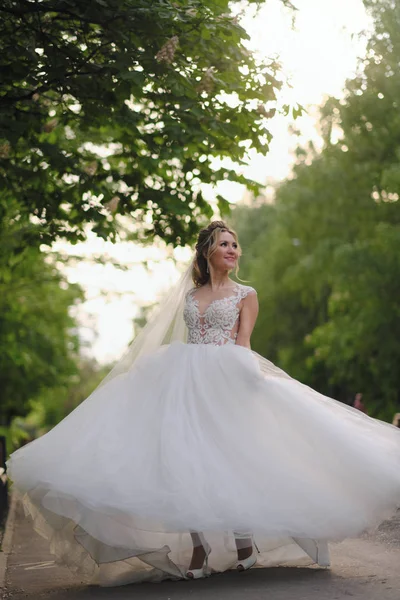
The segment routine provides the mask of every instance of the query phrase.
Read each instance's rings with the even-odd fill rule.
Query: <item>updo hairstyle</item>
[[[200,230],[195,248],[196,254],[193,266],[192,275],[192,279],[196,288],[203,286],[210,280],[210,275],[208,266],[208,262],[210,258],[216,250],[220,233],[227,232],[233,236],[238,245],[239,257],[241,252],[236,232],[232,230],[222,221],[213,221],[205,228]],[[235,273],[237,276],[238,266],[237,264]]]

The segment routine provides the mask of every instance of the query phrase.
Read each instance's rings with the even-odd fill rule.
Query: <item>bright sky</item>
[[[251,164],[246,174],[263,183],[270,184],[285,178],[290,172],[294,149],[297,144],[312,139],[318,144],[317,109],[327,95],[340,96],[345,80],[354,74],[358,57],[364,53],[364,45],[355,35],[369,26],[362,0],[297,0],[296,28],[291,29],[291,15],[278,0],[269,0],[255,16],[253,10],[245,15],[243,23],[251,35],[251,47],[262,56],[279,55],[285,76],[289,77],[292,88],[285,90],[282,103],[298,102],[307,108],[307,115],[296,120],[295,127],[301,131],[302,137],[298,138],[289,133],[290,119],[277,115],[270,124],[274,137],[268,157],[252,156]],[[109,362],[121,355],[133,336],[132,318],[137,315],[138,307],[155,301],[161,291],[177,279],[178,272],[171,259],[166,259],[165,249],[161,247],[140,248],[132,243],[121,242],[115,245],[92,237],[87,242],[67,250],[83,258],[67,269],[68,280],[79,283],[85,289],[87,301],[78,309],[82,337],[87,345],[86,352],[101,362]],[[245,188],[236,184],[224,184],[223,192],[234,202],[245,198]],[[87,258],[91,255],[102,255],[110,264],[94,264]],[[112,259],[128,266],[127,271],[120,271],[111,264]],[[174,257],[185,262],[188,258],[188,254],[178,249]],[[60,242],[54,248],[66,251],[66,245]]]

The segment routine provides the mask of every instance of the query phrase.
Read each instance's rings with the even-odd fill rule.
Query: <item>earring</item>
[[[207,272],[208,274],[209,272],[209,265],[207,260],[207,270],[206,268]]]

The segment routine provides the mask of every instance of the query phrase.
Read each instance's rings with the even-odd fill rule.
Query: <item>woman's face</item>
[[[209,261],[213,269],[217,271],[225,271],[235,269],[239,255],[238,245],[232,234],[228,232],[220,232],[217,243],[217,248],[211,256]]]

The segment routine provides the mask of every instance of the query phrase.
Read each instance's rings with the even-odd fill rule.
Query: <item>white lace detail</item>
[[[200,314],[199,303],[194,294],[196,290],[190,290],[186,297],[186,302],[184,310],[184,319],[188,329],[188,338],[187,343],[192,344],[202,344],[223,345],[227,343],[235,344],[237,333],[233,333],[238,320],[240,311],[239,306],[240,301],[246,297],[250,292],[255,292],[254,288],[237,283],[233,294],[224,298],[214,300],[208,305],[203,314]]]

